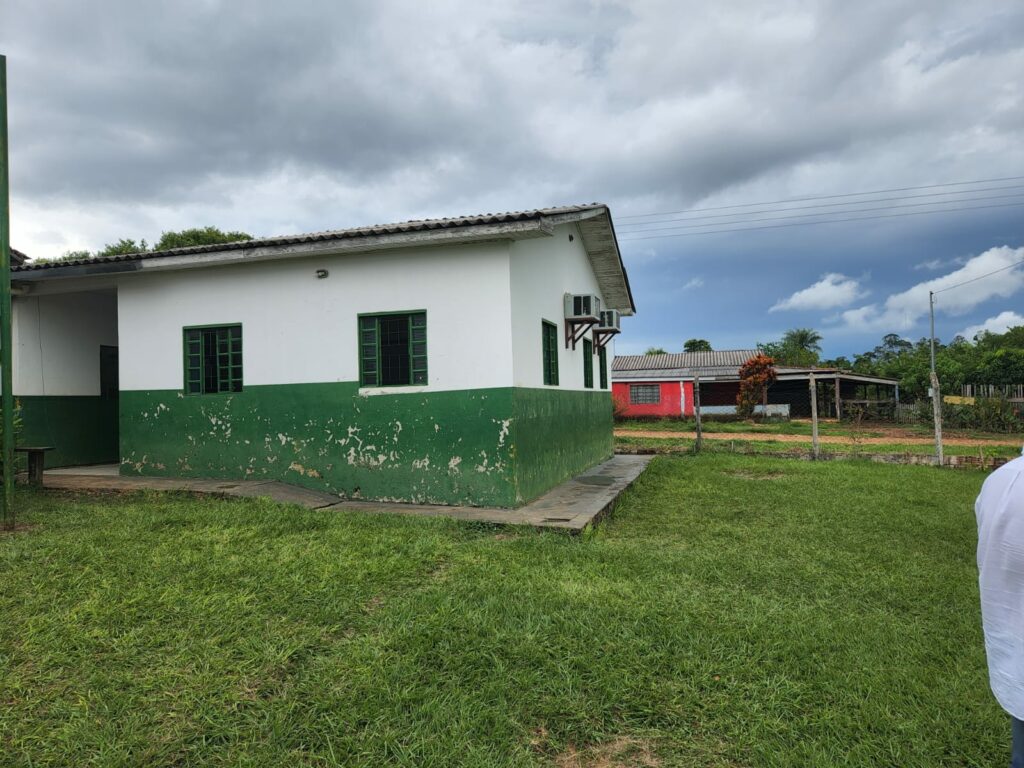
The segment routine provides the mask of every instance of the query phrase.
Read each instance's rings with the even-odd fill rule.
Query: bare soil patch
[[[571,745],[563,752],[555,757],[554,764],[560,768],[657,768],[662,764],[654,754],[649,743],[642,740],[626,737],[620,737],[610,741],[584,748],[577,748]]]
[[[783,477],[786,473],[779,471],[767,471],[761,472],[742,470],[725,471],[724,474],[742,479],[755,480],[774,480]]]

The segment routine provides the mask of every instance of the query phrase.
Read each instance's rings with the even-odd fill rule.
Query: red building
[[[631,417],[674,416],[693,416],[693,382],[696,375],[707,381],[715,377],[733,377],[738,393],[738,369],[745,362],[757,353],[756,349],[651,355],[616,356],[612,366],[613,397],[625,406],[626,415]],[[707,401],[709,395],[718,400],[705,384],[701,389],[702,409],[714,403]],[[720,405],[735,405],[735,393],[730,402]]]
[[[614,359],[612,369],[612,396],[624,407],[626,417],[671,417],[694,416],[694,382],[699,377],[702,414],[734,414],[739,390],[739,368],[759,351],[755,350],[725,350],[720,351],[651,355],[618,356]],[[768,414],[783,417],[807,417],[810,412],[809,378],[812,372],[816,377],[820,416],[834,418],[843,414],[844,406],[859,405],[883,410],[899,401],[898,383],[894,380],[831,369],[818,368],[814,369],[776,366],[777,379],[768,389]]]

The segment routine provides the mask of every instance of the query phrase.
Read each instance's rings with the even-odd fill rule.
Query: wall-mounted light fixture
[[[324,269],[316,269],[316,278],[321,279],[327,278],[329,274],[328,270]]]

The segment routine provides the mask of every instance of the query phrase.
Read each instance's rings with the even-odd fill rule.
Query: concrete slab
[[[46,475],[62,475],[66,474],[75,475],[82,475],[115,477],[119,475],[120,464],[104,464],[70,467],[44,470]]]
[[[504,525],[525,525],[541,528],[554,528],[576,533],[597,522],[612,509],[619,495],[638,478],[653,457],[644,455],[618,455],[561,484],[529,504],[513,509],[344,501],[333,495],[274,481],[262,480],[239,481],[125,476],[114,475],[87,466],[77,473],[72,469],[49,470],[44,473],[44,489],[133,491],[138,490],[183,491],[235,497],[267,497],[282,503],[297,504],[306,508],[341,512],[350,511],[448,517],[454,519]]]

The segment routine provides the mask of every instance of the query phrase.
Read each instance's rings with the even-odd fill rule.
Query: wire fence
[[[897,400],[896,386],[851,380],[835,377],[806,377],[786,380],[777,380],[767,387],[750,415],[737,413],[738,382],[695,381],[693,387],[693,412],[697,436],[695,449],[699,451],[703,443],[703,427],[710,421],[738,421],[750,419],[761,423],[811,421],[813,456],[820,457],[819,437],[821,431],[836,433],[836,424],[844,435],[854,436],[880,430],[898,443],[901,436],[921,440],[921,433],[886,432],[886,427],[920,425],[936,435],[935,462],[943,461],[941,429],[935,429],[935,419],[939,416],[947,428],[975,433],[1024,434],[1024,402],[1011,399],[1019,387],[974,387],[972,396],[950,397],[937,408],[930,398],[908,403]]]

